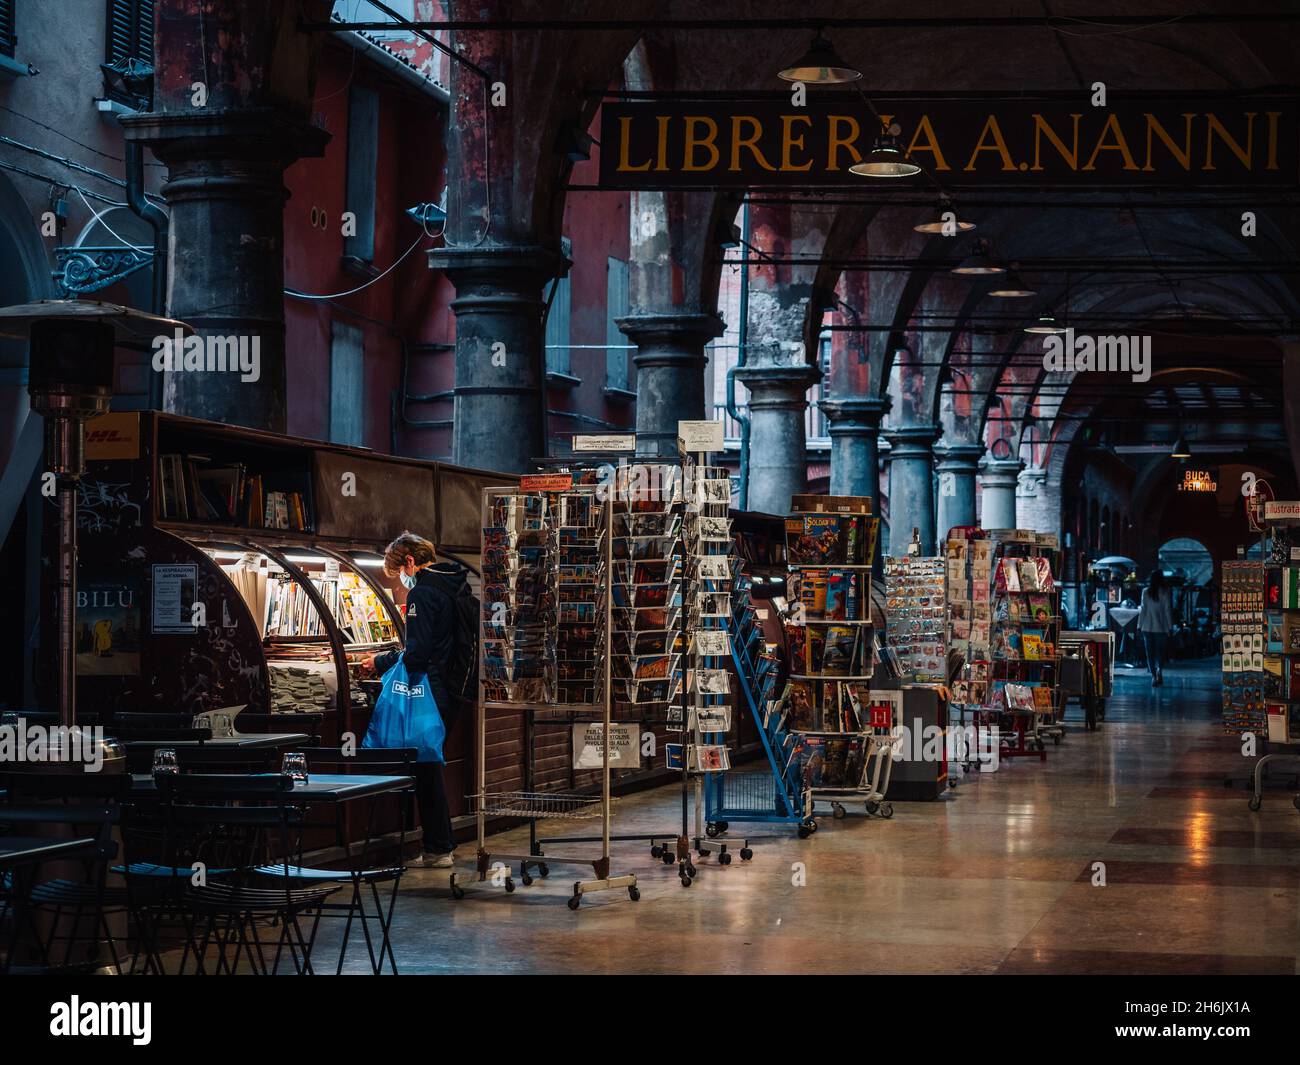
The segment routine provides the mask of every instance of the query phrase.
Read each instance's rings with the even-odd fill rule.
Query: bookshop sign
[[[902,126],[901,142],[913,160],[931,170],[945,186],[1079,186],[1294,187],[1300,184],[1300,108],[1294,95],[1122,100],[1094,108],[1087,99],[897,100],[880,104],[882,120]],[[636,100],[604,102],[601,114],[600,186],[633,189],[715,187],[862,185],[863,180],[848,169],[871,149],[877,126],[858,98],[809,96],[804,107],[794,107],[786,97],[749,101]]]

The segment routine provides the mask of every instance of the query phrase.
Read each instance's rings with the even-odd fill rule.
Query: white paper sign
[[[635,452],[636,442],[635,434],[595,435],[586,434],[573,436],[572,449],[575,452]]]
[[[197,564],[167,565],[154,564],[152,568],[152,598],[151,631],[156,634],[194,634],[197,630],[193,622],[193,606],[197,592]]]
[[[724,427],[722,421],[678,421],[678,444],[681,454],[722,452],[725,448],[724,439]]]
[[[573,769],[599,769],[603,767],[603,725],[599,722],[576,724],[572,726],[572,749],[574,753]],[[609,764],[612,769],[638,768],[641,764],[639,727],[634,723],[610,723],[610,738]]]

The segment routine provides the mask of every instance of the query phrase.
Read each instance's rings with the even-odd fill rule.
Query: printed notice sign
[[[555,473],[551,474],[524,475],[520,479],[520,487],[523,491],[532,492],[566,491],[573,487],[574,479],[572,473]]]
[[[678,443],[681,454],[722,452],[724,448],[724,427],[722,421],[678,421]]]
[[[193,607],[196,599],[197,581],[197,564],[165,565],[154,564],[152,568],[152,598],[151,631],[156,634],[194,634],[197,630],[194,620]]]
[[[636,442],[635,434],[617,434],[603,435],[582,434],[572,436],[572,451],[577,452],[635,452]]]
[[[572,725],[573,769],[599,769],[603,767],[603,725],[599,722]],[[634,723],[610,723],[610,738],[609,764],[612,769],[639,768],[641,764],[639,726]]]

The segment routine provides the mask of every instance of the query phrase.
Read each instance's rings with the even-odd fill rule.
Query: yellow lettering
[[[716,167],[721,156],[715,142],[718,130],[716,121],[708,116],[687,115],[682,117],[685,125],[682,172],[708,171]],[[706,148],[709,154],[709,162],[704,165],[697,165],[694,161],[697,148]],[[705,127],[709,134],[705,137],[701,138],[696,135],[696,129],[699,125]]]
[[[919,151],[926,151],[932,154],[935,161],[934,169],[944,171],[951,170],[943,156],[937,141],[933,128],[927,115],[922,115],[918,123],[906,153],[910,156]],[[925,141],[921,142],[922,133],[925,135]]]
[[[827,171],[836,171],[840,169],[838,158],[840,148],[847,148],[851,155],[853,164],[860,162],[862,157],[855,144],[860,135],[860,127],[857,119],[852,116],[831,114],[828,119],[828,144]],[[837,130],[841,124],[845,125],[852,131],[846,136],[842,138]]]
[[[1067,150],[1063,142],[1052,127],[1046,122],[1042,114],[1034,113],[1034,160],[1031,171],[1041,171],[1041,142],[1044,134],[1072,171],[1078,170],[1079,123],[1082,116],[1078,113],[1071,113],[1073,127],[1071,148]]]
[[[1116,114],[1112,113],[1108,117],[1105,125],[1100,133],[1092,154],[1082,170],[1087,171],[1095,170],[1095,162],[1101,150],[1119,151],[1124,161],[1123,170],[1135,170],[1139,169],[1133,159],[1125,139]],[[1115,139],[1114,143],[1106,143],[1107,132],[1113,132]]]
[[[1228,132],[1215,115],[1206,113],[1207,124],[1206,156],[1204,170],[1216,170],[1213,161],[1213,142],[1216,134],[1233,153],[1247,170],[1251,170],[1251,159],[1253,148],[1253,122],[1257,112],[1246,113],[1247,123],[1246,147],[1244,151],[1239,144]]]
[[[1152,163],[1152,134],[1157,135],[1186,172],[1190,170],[1192,143],[1192,124],[1195,117],[1195,113],[1182,113],[1185,123],[1184,148],[1180,150],[1160,122],[1150,113],[1145,113],[1147,126],[1146,145],[1146,161],[1142,171],[1151,173],[1155,168]]]
[[[1266,116],[1268,120],[1268,145],[1266,170],[1277,170],[1277,129],[1280,112],[1267,112]]]
[[[994,151],[1000,155],[1002,162],[1001,170],[1014,172],[1017,168],[1010,155],[998,122],[994,114],[989,114],[978,140],[963,171],[969,172],[974,170],[978,154],[983,151]],[[993,144],[985,144],[986,136],[991,135],[993,139]]]
[[[775,167],[766,160],[757,144],[762,132],[761,124],[756,117],[748,115],[732,115],[732,144],[729,170],[735,172],[740,170],[740,152],[742,148],[748,149],[760,167],[769,171],[775,171]],[[740,128],[742,124],[748,125],[750,133],[747,137],[741,135]]]
[[[803,122],[811,127],[812,121],[811,116],[801,115],[782,115],[782,150],[781,171],[810,171],[813,165],[811,160],[801,166],[793,164],[791,158],[791,149],[795,147],[804,149],[804,138],[801,134],[797,139],[792,134],[792,126],[794,122]]]
[[[658,135],[657,146],[657,159],[655,170],[662,172],[668,169],[667,155],[669,122],[671,116],[664,115],[657,118]]]
[[[647,161],[641,165],[631,165],[629,155],[630,128],[632,121],[632,116],[621,116],[620,121],[620,139],[618,172],[624,172],[649,170],[651,163]]]

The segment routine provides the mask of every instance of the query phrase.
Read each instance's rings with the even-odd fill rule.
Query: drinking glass
[[[179,767],[176,749],[161,747],[154,750],[152,771],[155,776],[164,775],[179,775]]]
[[[295,782],[308,783],[307,761],[305,754],[300,752],[286,752],[283,757],[282,764],[282,773],[291,776]]]

